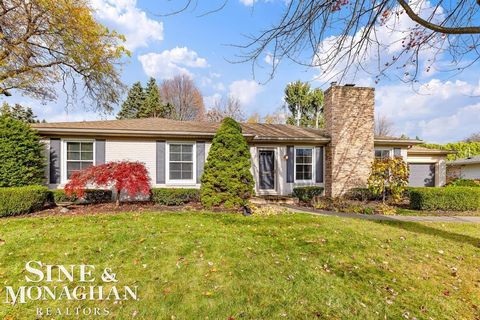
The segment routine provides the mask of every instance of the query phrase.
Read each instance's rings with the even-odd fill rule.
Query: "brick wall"
[[[374,89],[370,88],[334,85],[325,92],[324,111],[327,132],[331,137],[331,141],[326,149],[325,196],[336,197],[345,194],[349,189],[357,187],[365,187],[371,170],[371,166],[374,156]]]

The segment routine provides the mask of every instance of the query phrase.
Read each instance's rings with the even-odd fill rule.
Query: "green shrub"
[[[29,125],[21,121],[5,116],[0,116],[0,187],[15,187],[39,184],[43,183],[45,179],[45,169],[46,163],[43,155],[44,149],[36,130],[32,129]]]
[[[0,188],[0,217],[17,215],[19,214],[30,213],[43,208],[46,202],[47,202],[51,199],[52,195],[48,188],[43,186],[27,186],[23,187],[18,187]]]
[[[350,200],[365,201],[369,201],[378,200],[379,198],[378,196],[374,195],[371,189],[367,188],[351,188],[345,195],[345,197]]]
[[[195,202],[199,201],[200,197],[200,189],[182,188],[151,188],[152,197],[152,201],[157,204],[166,205],[180,205],[191,202]]]
[[[467,187],[480,187],[480,182],[479,180],[465,179],[456,179],[448,184],[449,186],[462,187],[460,186]]]
[[[313,186],[307,186],[303,187],[295,187],[293,190],[293,196],[299,199],[300,201],[305,202],[309,202],[316,196],[320,196],[323,192],[324,188],[323,187]]]
[[[416,210],[438,210],[455,211],[480,210],[480,188],[472,187],[455,187],[433,188],[424,187],[426,188],[412,188],[409,193],[410,197],[410,208]]]
[[[103,203],[112,201],[112,190],[92,189],[87,189],[84,196],[83,196],[82,200],[87,203]],[[53,199],[55,203],[66,202],[74,202],[80,200],[75,196],[77,195],[67,196],[64,190],[58,189],[51,191],[53,195]]]
[[[246,204],[253,193],[254,180],[250,170],[251,168],[251,157],[248,144],[242,134],[241,126],[234,120],[230,118],[225,118],[213,139],[206,163],[204,172],[201,179],[201,200],[203,205],[208,208],[214,206],[223,206],[227,208],[237,208]]]

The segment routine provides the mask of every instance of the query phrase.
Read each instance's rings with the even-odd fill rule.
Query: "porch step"
[[[250,202],[253,204],[259,205],[272,204],[290,204],[290,205],[299,203],[297,198],[296,198],[285,196],[279,196],[270,195],[266,196],[259,196],[251,198]]]

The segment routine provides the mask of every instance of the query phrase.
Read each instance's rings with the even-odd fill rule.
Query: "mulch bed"
[[[132,202],[130,203],[122,203],[119,207],[114,203],[88,204],[84,205],[76,204],[68,206],[68,212],[62,212],[62,207],[56,206],[52,206],[43,210],[35,212],[30,214],[18,216],[18,217],[27,216],[41,217],[52,216],[72,216],[98,214],[111,214],[127,212],[134,212],[138,213],[147,212],[157,212],[161,211],[166,212],[197,211],[203,211],[204,209],[200,203],[191,203],[181,206],[166,206],[148,202]],[[225,210],[216,208],[207,210],[210,212],[225,212]]]

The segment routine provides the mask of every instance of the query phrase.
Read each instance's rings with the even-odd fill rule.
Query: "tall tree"
[[[284,98],[286,104],[291,114],[291,116],[287,119],[287,123],[293,125],[297,125],[305,127],[318,127],[322,122],[320,119],[323,106],[323,91],[320,89],[311,89],[309,84],[305,82],[297,81],[296,82],[290,83],[286,86]]]
[[[243,50],[240,61],[250,61],[253,67],[265,67],[263,61],[267,55],[271,66],[271,77],[284,59],[300,64],[319,68],[321,76],[326,82],[330,79],[339,81],[346,77],[354,77],[358,71],[366,71],[378,80],[383,77],[401,76],[402,80],[415,83],[419,76],[438,66],[441,71],[456,74],[478,62],[480,57],[478,46],[480,41],[479,0],[468,1],[464,0],[453,1],[447,0],[430,1],[384,0],[373,1],[355,0],[301,0],[288,1],[279,10],[279,16],[273,17],[276,22],[259,31],[257,35],[249,36],[245,43],[237,45]],[[188,10],[193,7],[214,12],[222,9],[229,0],[208,1],[209,9],[202,8],[199,1],[190,0],[184,8],[176,11]],[[217,8],[211,8],[211,2],[217,3]],[[445,68],[449,63],[455,67]]]
[[[117,119],[130,119],[139,118],[139,112],[142,110],[145,98],[144,90],[140,82],[135,82],[130,89],[127,96],[126,100],[122,104],[121,109],[117,116]]]
[[[155,79],[151,77],[148,82],[145,90],[144,97],[143,105],[139,111],[138,116],[140,118],[153,117],[168,118],[171,116],[172,108],[170,104],[163,104],[162,99],[160,95],[160,91]]]
[[[480,132],[475,133],[471,134],[468,138],[465,139],[465,142],[480,142]]]
[[[393,134],[394,128],[393,122],[387,117],[384,115],[377,115],[375,121],[375,135],[382,136],[389,136]]]
[[[121,58],[129,52],[120,44],[125,38],[95,21],[88,0],[44,0],[40,1],[16,0],[0,0],[0,95],[11,95],[13,90],[30,95],[36,98],[54,100],[57,96],[59,86],[71,98],[77,97],[77,87],[82,84],[84,91],[81,95],[91,101],[99,109],[110,111],[113,105],[118,102],[123,89],[118,68]]]
[[[15,104],[14,106],[11,106],[6,102],[5,101],[0,109],[0,116],[7,116],[12,118],[18,120],[28,123],[35,123],[39,122],[39,121],[35,119],[37,118],[34,114],[32,109],[29,107],[25,107],[19,104]]]
[[[258,112],[254,112],[254,113],[250,115],[246,121],[248,123],[260,123],[261,119],[261,118]]]
[[[177,120],[203,120],[205,112],[203,97],[200,91],[196,86],[193,80],[187,75],[177,75],[172,79],[164,80],[160,86],[160,93],[164,102],[173,106],[173,110],[171,118]]]
[[[213,107],[209,109],[205,116],[206,120],[212,122],[220,122],[225,118],[229,117],[239,122],[245,122],[245,115],[243,111],[239,100],[235,97],[230,95],[226,99],[224,98],[220,100],[215,101],[215,103]]]

